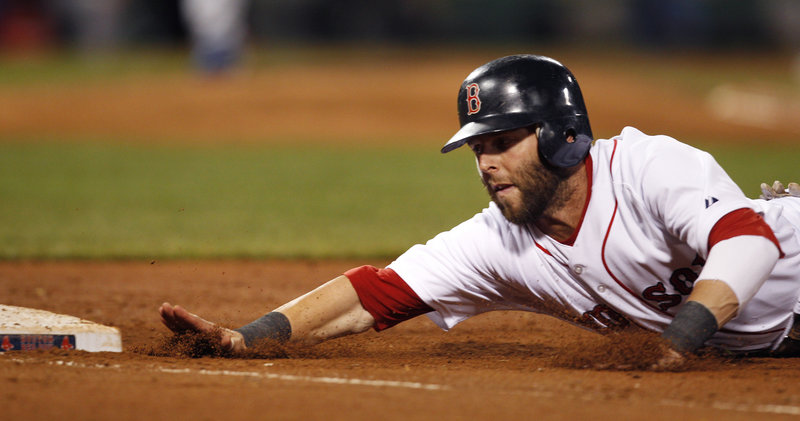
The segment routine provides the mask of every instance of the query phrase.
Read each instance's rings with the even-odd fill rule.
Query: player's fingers
[[[163,315],[161,318],[162,324],[164,324],[167,328],[176,333],[178,333],[182,331],[179,327],[174,324],[171,320],[166,318]]]
[[[185,328],[179,325],[176,321],[174,313],[171,304],[164,302],[159,309],[160,314],[162,323],[168,328],[172,331],[178,333],[186,330]]]
[[[220,346],[231,351],[240,351],[246,349],[244,338],[240,333],[224,328],[220,328],[216,324],[206,320],[190,312],[179,306],[173,306],[168,303],[163,303],[159,310],[161,317],[162,323],[175,333],[183,333],[188,331],[201,332],[211,332],[217,330],[220,332]]]
[[[172,310],[176,324],[183,328],[185,330],[191,330],[201,332],[208,332],[214,330],[217,326],[213,323],[206,320],[188,311],[177,305],[172,308]]]
[[[776,180],[775,180],[772,187],[776,194],[776,196],[780,196],[784,194],[785,194],[784,186],[783,185],[780,181]]]
[[[181,333],[190,330],[197,330],[193,323],[187,322],[188,317],[187,314],[192,315],[185,310],[178,306],[173,306],[168,303],[163,303],[159,311],[161,315],[162,321],[169,329],[176,333]]]
[[[166,324],[170,323],[172,318],[171,311],[171,306],[170,304],[165,302],[159,308],[159,313],[164,324]]]
[[[799,183],[790,182],[788,185],[788,191],[790,195],[796,197],[800,197],[800,185],[797,184]]]
[[[762,192],[761,197],[763,199],[769,200],[775,198],[774,191],[773,191],[771,186],[770,186],[765,183],[761,183],[760,188]]]
[[[171,313],[172,305],[167,302],[163,302],[159,308],[159,314],[163,317],[169,313]]]

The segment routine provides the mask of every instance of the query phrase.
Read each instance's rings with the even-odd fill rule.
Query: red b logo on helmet
[[[478,94],[480,90],[477,83],[472,83],[466,86],[466,92],[467,96],[466,98],[468,111],[467,115],[471,115],[479,112],[481,107],[481,102]]]

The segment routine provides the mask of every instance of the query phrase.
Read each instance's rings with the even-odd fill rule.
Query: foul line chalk
[[[450,386],[435,384],[428,384],[413,382],[378,380],[369,380],[353,378],[323,377],[316,377],[254,372],[221,370],[204,370],[158,368],[157,371],[173,374],[194,374],[224,376],[261,378],[274,380],[295,381],[330,384],[360,385],[378,387],[392,387],[428,390],[452,390]],[[712,402],[710,408],[740,412],[791,415],[800,415],[800,407],[795,406],[768,404],[747,404],[723,402]],[[667,406],[678,406],[696,408],[702,407],[683,401],[663,400],[661,404]],[[545,394],[551,396],[553,394]]]
[[[796,406],[769,404],[748,404],[724,402],[715,401],[711,403],[711,408],[715,409],[739,412],[774,414],[789,415],[800,415],[800,407]],[[662,400],[660,403],[665,406],[673,406],[691,408],[701,408],[701,406],[689,402],[677,400]]]
[[[388,387],[427,390],[449,390],[449,386],[434,384],[429,384],[414,382],[397,381],[387,380],[372,380],[353,378],[325,377],[317,377],[255,372],[220,370],[205,370],[157,368],[157,371],[172,374],[197,374],[215,376],[223,376],[244,377],[261,378],[273,380],[293,381],[317,383],[367,386],[374,387]]]
[[[194,374],[224,376],[261,378],[275,380],[308,382],[330,384],[359,385],[377,387],[391,387],[428,390],[451,390],[450,386],[435,384],[428,384],[413,382],[378,380],[369,380],[353,378],[323,377],[316,377],[254,372],[221,370],[204,370],[158,368],[158,371],[173,374]],[[764,404],[750,405],[746,404],[723,402],[711,402],[710,408],[740,412],[792,415],[800,415],[800,407],[784,405]],[[664,400],[660,403],[666,406],[678,406],[700,408],[700,406],[685,402]]]
[[[252,377],[273,380],[333,384],[341,384],[361,386],[384,387],[397,387],[407,389],[438,390],[450,390],[448,386],[437,384],[410,382],[405,382],[393,380],[372,380],[337,377],[324,377],[298,376],[290,374],[261,373],[254,371],[207,370],[194,370],[187,368],[176,369],[159,367],[156,370],[163,373],[176,374],[200,374],[208,376]]]
[[[376,387],[389,387],[426,390],[453,390],[450,386],[437,384],[384,380],[371,380],[352,378],[302,376],[248,371],[175,369],[160,367],[154,367],[153,371],[169,374],[196,374],[214,376],[249,377],[275,380],[307,382],[329,384],[358,385]],[[659,405],[701,409],[706,408],[738,412],[789,415],[800,415],[800,406],[769,404],[748,404],[714,401],[708,406],[680,400],[672,400],[666,399],[658,402]],[[47,363],[51,365],[73,367],[103,369],[123,369],[121,365],[86,364],[69,361],[58,360]],[[6,359],[16,363],[26,363],[31,361],[15,358]],[[550,397],[555,395],[551,393],[535,393],[531,393],[540,397]],[[7,360],[0,357],[0,361]]]
[[[739,411],[740,412],[753,412],[777,414],[800,415],[800,407],[783,405],[765,404],[753,405],[716,402],[714,402],[713,407],[718,409]]]

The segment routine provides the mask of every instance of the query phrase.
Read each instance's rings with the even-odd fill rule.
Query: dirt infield
[[[64,313],[119,327],[123,335],[123,354],[51,351],[13,352],[0,355],[0,406],[8,419],[165,419],[328,419],[332,420],[401,419],[677,419],[736,419],[795,418],[800,416],[800,366],[796,361],[768,359],[730,360],[712,356],[700,360],[687,372],[612,371],[593,368],[564,368],[562,356],[576,353],[576,349],[596,349],[596,362],[602,364],[610,351],[605,339],[556,320],[527,313],[504,312],[485,315],[469,320],[445,334],[423,316],[384,332],[340,339],[312,348],[287,350],[287,358],[264,359],[155,357],[147,353],[168,336],[158,319],[157,306],[166,299],[230,326],[242,325],[273,307],[362,262],[100,262],[0,263],[0,290],[7,292],[3,302]]]
[[[91,138],[112,141],[218,143],[286,142],[294,145],[299,139],[357,145],[388,141],[430,146],[433,152],[457,129],[456,94],[461,81],[473,68],[499,56],[520,51],[480,50],[471,53],[399,51],[380,53],[342,53],[340,60],[308,58],[250,67],[222,78],[203,78],[191,73],[141,74],[76,81],[50,81],[17,85],[0,85],[0,129],[4,139],[45,139],[52,142]],[[628,124],[647,132],[666,134],[685,140],[795,142],[799,133],[794,118],[800,105],[795,97],[788,105],[777,98],[765,105],[765,97],[775,92],[796,92],[785,85],[792,58],[780,55],[743,58],[736,55],[640,56],[632,54],[602,54],[561,50],[544,52],[563,61],[579,77],[596,138],[612,137]],[[756,106],[759,122],[736,117],[722,119],[708,103],[715,84],[726,84],[726,77],[735,81],[728,91],[752,85],[765,90],[764,95],[745,96],[745,105],[736,96],[726,95],[729,112]],[[714,82],[708,83],[709,74],[720,75]]]

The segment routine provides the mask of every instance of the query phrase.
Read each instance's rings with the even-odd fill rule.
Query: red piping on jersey
[[[613,280],[626,291],[649,307],[671,318],[675,316],[649,302],[626,286],[613,274],[607,263],[605,256],[605,251],[607,242],[618,208],[618,202],[615,198],[615,204],[614,208],[603,243],[601,250],[601,258],[606,271]],[[785,330],[782,328],[764,332],[741,332],[722,328],[718,331],[726,333],[733,333],[741,335],[756,335],[772,333]],[[611,172],[617,145],[617,140],[615,137],[611,158],[609,161],[609,171]]]
[[[618,207],[618,201],[615,199],[614,209],[604,238],[601,250],[601,259],[606,270],[613,280],[626,291],[650,307],[668,316],[672,317],[671,314],[657,307],[645,300],[620,281],[612,272],[607,263],[605,256],[605,251],[611,228],[615,219]],[[611,173],[617,145],[617,140],[615,137],[614,141],[614,145],[609,163],[609,170]]]
[[[614,221],[618,207],[618,203],[615,199],[615,204],[611,219],[605,236],[603,242],[601,250],[601,258],[604,266],[607,272],[615,282],[625,290],[648,306],[668,316],[673,317],[671,314],[665,311],[644,299],[637,294],[620,281],[614,274],[608,266],[605,256],[605,250],[611,227]],[[615,142],[615,148],[616,146],[616,140]]]
[[[608,238],[609,238],[611,228],[615,219],[618,208],[618,200],[615,198],[615,205],[603,242],[601,250],[601,259],[606,270],[609,275],[619,286],[649,307],[669,317],[674,317],[673,315],[650,302],[646,300],[628,287],[617,278],[611,270],[606,260],[605,253]],[[609,171],[611,173],[617,145],[617,140],[615,137],[611,158],[609,161]]]
[[[548,255],[552,257],[552,254],[546,249],[535,241],[535,238],[534,240],[534,244],[541,250]]]

